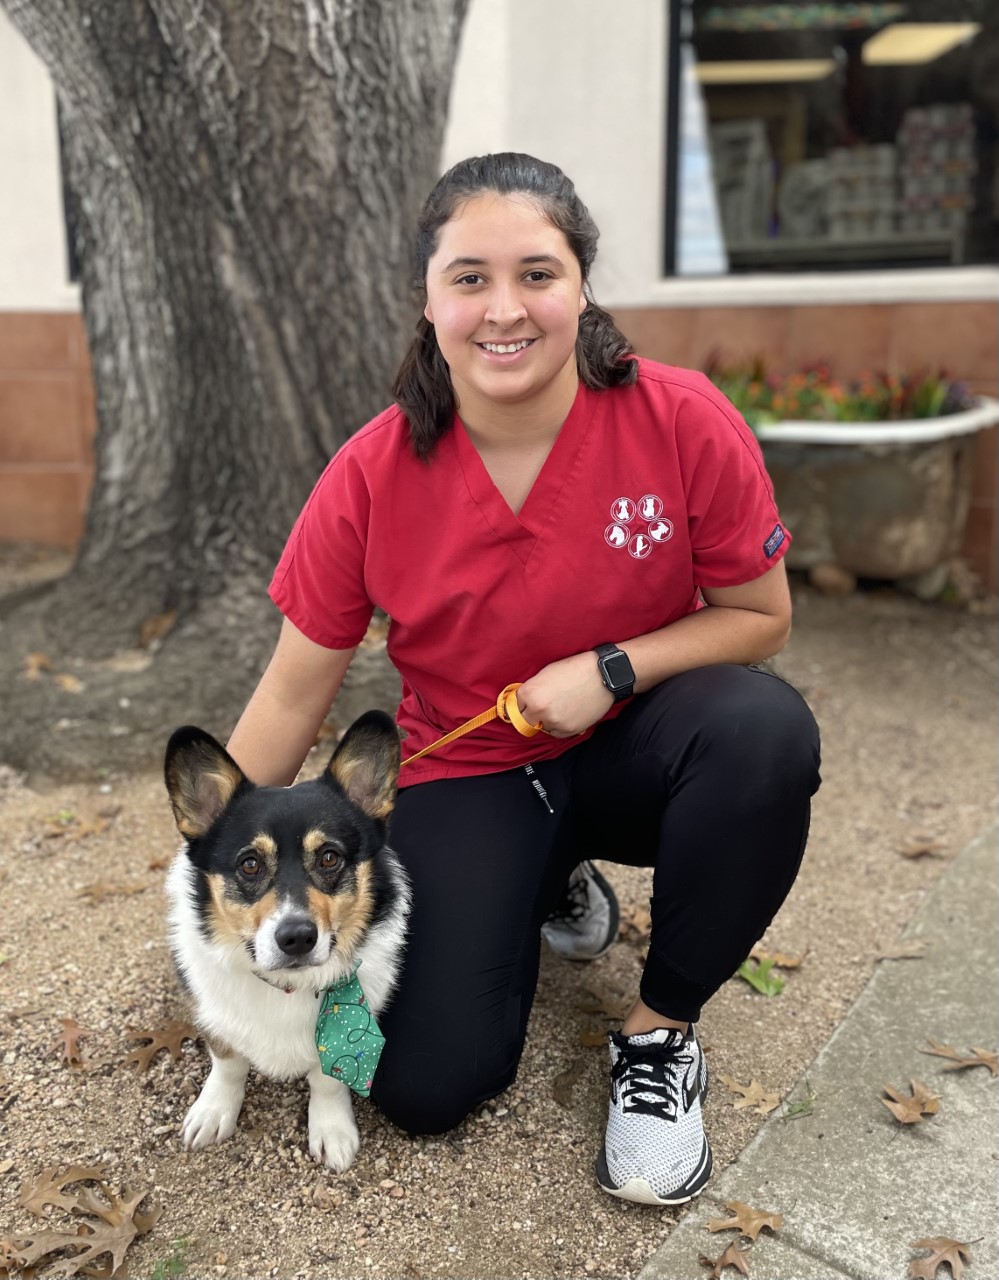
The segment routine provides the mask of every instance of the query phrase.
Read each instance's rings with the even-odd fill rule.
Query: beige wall
[[[79,293],[68,285],[54,94],[47,72],[0,8],[0,311],[77,310]]]
[[[666,6],[653,0],[620,0],[611,7],[603,0],[471,0],[452,92],[442,168],[470,155],[500,150],[524,151],[559,165],[570,176],[602,231],[593,284],[597,300],[608,306],[643,300],[661,268],[666,37]]]

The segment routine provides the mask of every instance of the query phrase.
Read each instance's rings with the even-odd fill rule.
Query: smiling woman
[[[604,952],[617,934],[614,894],[588,861],[597,856],[654,868],[651,951],[636,999],[611,1046],[611,1098],[597,1181],[613,1195],[656,1204],[680,1203],[699,1193],[711,1172],[711,1153],[700,1118],[707,1071],[694,1028],[703,1004],[738,967],[768,925],[794,880],[807,833],[810,796],[818,785],[818,733],[805,703],[791,687],[750,666],[785,644],[791,607],[782,560],[789,544],[756,441],[731,404],[701,375],[639,359],[587,289],[599,233],[563,172],[530,156],[505,153],[466,160],[444,175],[423,207],[416,246],[425,308],[393,389],[397,402],[356,434],[331,462],[295,526],[270,588],[286,619],[275,655],[229,744],[247,775],[267,784],[291,781],[377,605],[391,618],[387,649],[403,680],[404,765],[390,839],[413,880],[413,905],[400,986],[382,1024],[387,1040],[371,1097],[389,1118],[412,1133],[444,1133],[515,1078],[538,976],[541,929],[559,953],[589,960]],[[508,685],[533,734],[520,736],[509,720],[480,716]]]

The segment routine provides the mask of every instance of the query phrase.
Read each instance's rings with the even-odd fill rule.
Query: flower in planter
[[[769,371],[760,357],[745,364],[726,365],[713,356],[706,369],[707,376],[730,400],[753,428],[788,420],[848,422],[868,422],[931,418],[967,409],[975,402],[965,384],[952,379],[943,371],[933,374],[924,371],[901,375],[884,371],[870,372],[848,383],[833,379],[829,365],[821,361],[784,376]]]

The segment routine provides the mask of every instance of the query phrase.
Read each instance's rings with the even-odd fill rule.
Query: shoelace
[[[549,918],[575,922],[581,920],[589,911],[589,895],[588,884],[585,876],[580,876],[577,880],[571,881],[558,905]]]
[[[624,1110],[672,1121],[676,1120],[681,1080],[694,1062],[693,1053],[682,1051],[681,1042],[636,1045],[614,1038],[620,1054],[611,1069],[612,1090],[616,1099],[619,1091],[622,1096]]]

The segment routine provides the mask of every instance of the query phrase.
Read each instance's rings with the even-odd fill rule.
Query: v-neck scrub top
[[[408,421],[398,405],[386,410],[349,439],[326,467],[294,527],[269,588],[273,601],[298,629],[320,646],[349,650],[362,640],[375,605],[389,614],[388,655],[403,679],[398,719],[406,758],[491,705],[506,684],[525,681],[552,661],[659,629],[702,606],[698,588],[736,586],[759,578],[783,556],[791,539],[780,522],[758,444],[738,412],[702,374],[641,359],[635,385],[596,391],[580,386],[571,410],[519,514],[515,515],[497,489],[458,417],[426,462],[410,446]],[[561,754],[583,738],[521,737],[512,726],[495,720],[412,765],[404,783],[496,772]]]

